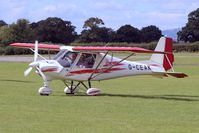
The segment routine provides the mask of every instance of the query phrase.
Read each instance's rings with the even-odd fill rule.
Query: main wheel
[[[100,94],[101,92],[101,90],[97,88],[89,88],[86,93],[87,93],[87,95],[91,96],[95,96]]]
[[[44,94],[40,93],[41,96],[49,96],[49,94]]]

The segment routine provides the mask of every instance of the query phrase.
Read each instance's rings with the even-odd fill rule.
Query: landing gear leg
[[[91,88],[91,83],[89,79],[88,82],[89,88]]]
[[[41,96],[49,96],[52,92],[52,90],[49,86],[50,81],[45,81],[44,84],[45,85],[38,90],[38,91]]]
[[[64,82],[66,86],[66,88],[64,90],[65,93],[68,94],[72,94],[76,93],[79,89],[78,86],[80,85],[80,81],[77,85],[74,85],[74,81],[71,81],[71,84],[69,85],[68,86],[66,82]]]
[[[67,94],[72,94],[76,93],[79,89],[78,85],[79,86],[81,83],[83,85],[86,90],[86,94],[90,96],[93,96],[101,94],[100,93],[100,89],[96,88],[91,88],[91,82],[92,81],[88,80],[88,88],[87,85],[84,84],[83,81],[79,81],[78,84],[74,85],[74,81],[71,81],[70,85],[69,85],[65,82],[64,82],[67,87],[64,89],[64,92]]]

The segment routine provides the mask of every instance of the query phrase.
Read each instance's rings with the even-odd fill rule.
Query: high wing
[[[40,43],[38,44],[38,48],[42,50],[46,50],[59,51],[61,46],[59,45],[52,45]],[[35,44],[33,43],[13,43],[9,45],[12,46],[20,48],[34,48],[35,46]]]
[[[71,48],[74,50],[72,51],[79,51],[84,52],[82,51],[88,52],[92,52],[90,51],[95,52],[104,52],[113,51],[122,52],[129,51],[127,52],[142,53],[150,53],[165,54],[170,54],[166,52],[156,51],[146,49],[137,47],[88,47],[88,46],[86,47],[78,46],[76,47]]]
[[[69,49],[73,51],[88,52],[106,52],[110,51],[117,52],[126,52],[143,53],[149,53],[153,54],[151,53],[164,54],[169,54],[168,52],[156,51],[146,49],[137,47],[100,47],[82,46],[73,47],[69,46],[54,45],[39,43],[38,46],[38,48],[42,50],[46,50],[59,51],[61,49],[66,49],[70,50]],[[9,45],[12,46],[20,48],[34,48],[35,43],[13,43]]]

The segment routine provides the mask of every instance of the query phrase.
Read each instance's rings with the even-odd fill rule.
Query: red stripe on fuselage
[[[52,72],[57,71],[57,68],[51,68],[42,70],[40,71],[44,72]]]
[[[125,70],[124,69],[126,68],[112,68],[110,69],[104,68],[100,69],[96,69],[96,70],[91,69],[83,70],[73,71],[69,73],[73,75],[74,74],[82,74],[93,73],[97,74],[95,73],[109,73],[113,71]]]
[[[160,67],[160,65],[156,64],[151,64],[148,66],[153,66]]]
[[[121,63],[120,63],[116,61],[114,62],[106,62],[106,64],[102,66],[118,66],[125,65]]]

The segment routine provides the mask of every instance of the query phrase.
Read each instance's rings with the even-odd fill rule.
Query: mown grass
[[[50,132],[77,133],[119,133],[123,132],[136,133],[185,133],[193,133],[199,131],[199,114],[198,116],[199,108],[199,57],[193,55],[193,58],[186,54],[176,55],[175,71],[182,71],[188,74],[190,76],[184,79],[168,78],[160,79],[150,76],[144,76],[130,77],[99,82],[93,82],[93,85],[102,89],[103,94],[100,96],[91,97],[80,94],[75,96],[67,96],[63,93],[64,85],[61,81],[55,81],[51,84],[54,91],[52,95],[48,97],[38,96],[37,89],[43,85],[43,82],[38,75],[32,73],[29,77],[25,78],[23,76],[23,71],[27,68],[27,63],[0,63],[0,133],[25,133],[29,132],[36,133]]]

